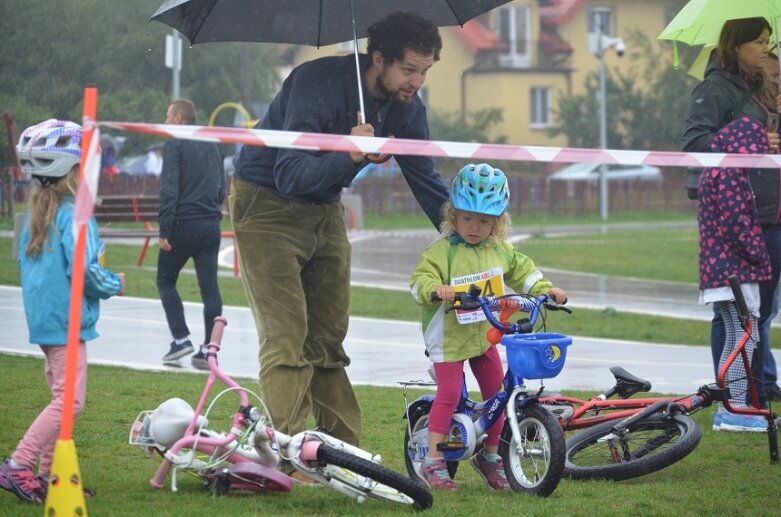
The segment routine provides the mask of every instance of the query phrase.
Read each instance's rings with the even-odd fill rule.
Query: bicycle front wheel
[[[630,423],[624,435],[620,436],[614,434],[611,429],[617,422],[607,422],[582,431],[568,440],[564,475],[569,478],[578,480],[591,479],[604,479],[616,481],[630,479],[660,470],[682,459],[696,448],[701,438],[701,431],[695,422],[686,415],[669,416],[658,412],[646,418]]]
[[[564,466],[565,442],[562,429],[556,418],[543,408],[536,404],[530,404],[522,408],[518,408],[516,412],[519,426],[519,436],[517,441],[509,424],[505,423],[501,436],[500,453],[504,463],[505,473],[511,488],[515,491],[545,497],[551,494],[559,484]]]
[[[413,504],[422,509],[428,509],[433,503],[433,496],[424,485],[412,479],[403,476],[388,468],[373,461],[365,459],[323,444],[318,448],[317,455],[318,460],[328,465],[339,467],[339,469],[329,469],[328,474],[357,493],[362,493],[369,497],[404,504]]]

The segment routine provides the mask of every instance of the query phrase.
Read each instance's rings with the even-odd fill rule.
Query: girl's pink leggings
[[[456,409],[461,395],[462,377],[464,361],[435,363],[434,368],[437,379],[437,393],[429,417],[428,427],[430,431],[446,435],[448,433],[452,416]],[[491,346],[483,355],[469,359],[470,367],[479,385],[483,401],[491,397],[500,389],[504,375],[504,371],[499,354],[495,346]],[[487,430],[486,445],[498,445],[503,423],[502,418]]]
[[[51,392],[51,401],[41,412],[30,426],[12,456],[13,461],[32,470],[38,462],[38,474],[47,477],[50,472],[55,444],[59,436],[63,405],[66,363],[66,346],[58,345],[41,345],[45,357],[44,372],[46,380]],[[86,346],[85,342],[80,342],[79,346],[74,399],[74,419],[83,411],[86,395],[87,369]]]

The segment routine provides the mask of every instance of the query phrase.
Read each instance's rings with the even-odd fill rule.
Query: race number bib
[[[470,286],[474,284],[481,289],[481,295],[487,297],[492,298],[504,295],[503,268],[497,267],[484,272],[451,278],[451,286],[453,286],[456,292],[468,292]],[[473,310],[464,310],[456,309],[456,316],[459,324],[469,324],[486,320],[486,316],[480,308]]]

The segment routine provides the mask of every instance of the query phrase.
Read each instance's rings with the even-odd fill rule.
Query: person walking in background
[[[189,259],[193,259],[202,301],[205,331],[203,345],[210,341],[214,318],[222,314],[222,300],[218,283],[218,254],[220,250],[222,207],[225,195],[225,178],[222,155],[217,143],[171,139],[164,143],[160,193],[159,226],[159,241],[160,249],[157,266],[157,286],[173,341],[168,352],[163,357],[163,362],[176,364],[178,360],[194,351],[185,317],[183,304],[176,287],[180,272]],[[194,124],[197,118],[195,106],[189,99],[179,99],[168,105],[165,124]],[[205,347],[202,345],[190,361],[195,368],[208,370]]]
[[[703,170],[698,186],[699,267],[700,304],[713,303],[724,323],[726,338],[717,367],[719,371],[742,337],[742,329],[729,282],[729,276],[737,275],[751,317],[752,335],[746,346],[746,351],[751,361],[757,336],[757,325],[760,314],[760,282],[766,282],[772,278],[770,260],[758,219],[753,193],[746,169],[728,168],[712,168]],[[717,133],[711,146],[713,152],[762,154],[768,151],[767,133],[763,124],[748,117],[742,117],[729,123]],[[714,427],[718,430],[743,431],[763,431],[768,428],[764,417],[726,413],[721,405],[714,418]],[[730,392],[730,403],[735,407],[745,406],[748,387],[742,363],[738,360],[728,369],[725,380]]]
[[[682,145],[684,152],[710,152],[715,135],[730,122],[745,115],[764,125],[778,109],[778,100],[772,84],[764,70],[767,64],[769,51],[768,42],[772,31],[766,19],[759,17],[727,21],[721,31],[718,45],[706,69],[704,80],[693,90],[683,130]],[[755,363],[756,373],[763,370],[765,351],[770,345],[770,329],[772,305],[776,295],[781,268],[781,169],[751,169],[748,174],[754,195],[759,221],[771,261],[772,277],[760,283],[759,341]],[[714,305],[714,316],[712,321],[711,344],[714,368],[716,372],[726,339],[724,322],[718,307]],[[778,129],[769,128],[767,132],[769,152],[777,153],[779,144]],[[761,404],[765,405],[767,397],[763,383],[758,381],[757,385]]]
[[[531,259],[517,251],[505,238],[509,229],[510,220],[508,212],[509,192],[505,174],[489,164],[465,165],[453,180],[450,191],[450,201],[444,206],[441,237],[424,251],[410,281],[412,296],[421,305],[424,338],[428,357],[432,361],[437,382],[437,388],[428,423],[428,454],[421,469],[421,476],[432,488],[450,490],[458,488],[455,481],[450,478],[442,452],[436,446],[446,440],[452,416],[460,399],[464,362],[468,360],[484,399],[491,397],[500,387],[505,374],[498,351],[485,338],[489,325],[481,311],[445,313],[445,304],[431,299],[434,291],[442,302],[453,302],[457,290],[466,290],[470,283],[462,280],[472,277],[486,278],[483,292],[489,291],[498,297],[505,293],[505,284],[516,292],[537,295],[547,293],[558,303],[566,303],[567,297],[563,290],[552,285],[535,266]],[[499,438],[503,424],[501,420],[488,429],[484,448],[472,458],[471,463],[492,489],[501,490],[509,487],[498,451]]]
[[[358,445],[361,433],[361,411],[345,369],[351,363],[342,345],[347,331],[350,294],[350,247],[340,195],[367,162],[361,153],[323,152],[244,146],[237,156],[229,200],[245,290],[254,316],[260,340],[260,388],[276,427],[291,435],[304,430],[307,417],[313,415],[316,424],[343,441]],[[395,13],[372,25],[368,31],[368,54],[360,57],[367,123],[356,123],[360,109],[354,56],[326,57],[302,64],[291,72],[257,128],[349,135],[428,139],[429,133],[425,106],[417,95],[431,66],[438,60],[442,42],[436,26],[414,13]],[[396,156],[398,164],[418,202],[435,226],[439,226],[441,205],[447,200],[447,187],[429,156]]]
[[[25,314],[29,332],[29,343],[38,345],[44,354],[44,374],[51,393],[51,400],[29,427],[10,458],[0,463],[0,487],[13,493],[26,502],[42,503],[46,497],[55,444],[59,435],[62,416],[66,365],[66,350],[71,289],[71,273],[75,244],[73,227],[74,199],[78,188],[82,127],[72,122],[51,119],[26,129],[20,136],[17,150],[22,171],[33,176],[34,185],[28,214],[20,237],[18,258]],[[125,293],[125,275],[112,273],[101,265],[102,248],[95,219],[91,218],[87,224],[84,286],[74,398],[74,418],[84,410],[87,381],[86,342],[98,337],[95,327],[99,317],[99,300]]]

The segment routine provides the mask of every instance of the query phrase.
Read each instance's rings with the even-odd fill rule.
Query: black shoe
[[[198,352],[191,357],[191,363],[193,367],[199,370],[204,370],[208,371],[210,369],[205,351],[201,348]]]
[[[176,342],[171,343],[169,352],[162,358],[163,362],[169,362],[177,360],[187,355],[191,354],[194,350],[193,346],[190,340],[188,340],[180,344],[176,344]]]

